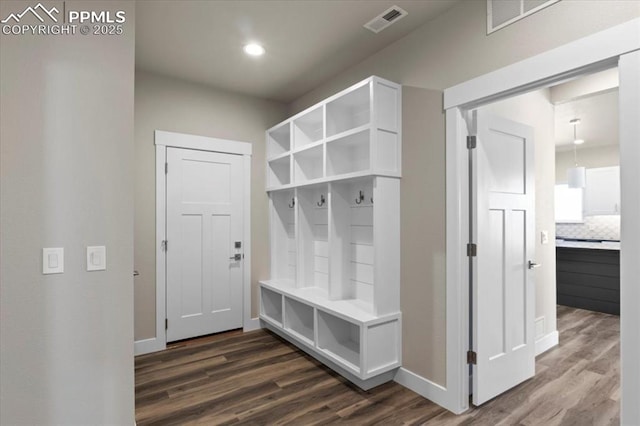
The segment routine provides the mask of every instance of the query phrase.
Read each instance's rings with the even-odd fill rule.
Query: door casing
[[[155,134],[156,156],[156,337],[145,346],[143,351],[136,350],[136,355],[143,353],[149,353],[166,349],[167,340],[165,327],[166,309],[166,255],[161,246],[161,242],[166,239],[166,189],[165,168],[167,147],[172,147],[239,155],[243,156],[243,175],[244,179],[243,192],[243,239],[244,243],[243,286],[243,330],[248,331],[260,328],[259,320],[251,317],[251,223],[250,219],[251,205],[251,165],[252,147],[251,143],[156,130]]]
[[[632,144],[637,143],[638,121],[632,118],[640,115],[638,88],[640,84],[640,36],[640,17],[449,88],[444,91],[444,105],[446,121],[446,339],[447,366],[446,371],[446,388],[436,402],[455,413],[461,413],[469,409],[469,371],[466,356],[469,346],[469,267],[465,249],[468,242],[469,218],[469,180],[466,139],[469,134],[467,124],[468,112],[477,107],[565,81],[578,76],[618,66],[620,74],[620,138],[621,152],[625,149],[630,155],[621,160],[621,168],[628,164],[628,170],[622,172],[622,196],[626,204],[630,201],[640,205],[640,194],[632,192],[639,172],[630,170],[632,164],[640,164],[640,150]],[[640,422],[640,409],[636,404],[624,402],[640,400],[640,379],[636,360],[640,358],[640,340],[631,332],[640,320],[640,312],[630,308],[626,312],[623,305],[621,319],[622,339],[622,369],[635,373],[622,386],[622,424],[636,424]],[[630,222],[632,217],[638,217],[640,212],[625,207],[622,218],[622,231],[623,249],[629,253],[628,261],[621,255],[621,292],[633,296],[628,303],[638,303],[640,290],[632,288],[633,277],[640,276],[640,266],[630,261],[632,253],[640,253],[640,227]]]

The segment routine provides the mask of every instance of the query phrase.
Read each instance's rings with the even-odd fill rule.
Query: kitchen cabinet
[[[566,247],[556,246],[556,258],[557,304],[617,315],[620,315],[620,248],[611,248],[611,244],[592,243],[591,247],[601,245],[602,249],[596,249],[576,247]]]
[[[616,167],[594,168],[586,170],[585,207],[585,216],[604,215],[620,215],[620,167]]]

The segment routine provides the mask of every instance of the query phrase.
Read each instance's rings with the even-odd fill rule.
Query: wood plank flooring
[[[137,357],[135,361],[136,391],[136,419],[138,425],[222,425],[240,424],[263,425],[282,424],[303,425],[326,424],[381,425],[417,424],[444,425],[619,425],[619,317],[605,314],[558,306],[558,327],[560,331],[560,345],[537,358],[535,377],[482,406],[456,416],[396,383],[388,383],[367,392],[362,391],[277,336],[262,330],[244,334],[238,331],[201,338],[173,345],[167,351]]]

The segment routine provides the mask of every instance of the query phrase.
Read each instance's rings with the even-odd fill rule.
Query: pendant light
[[[574,127],[574,138],[573,142],[574,152],[574,161],[575,165],[573,168],[569,168],[567,172],[568,188],[584,188],[586,184],[586,171],[585,167],[579,167],[577,160],[577,145],[580,145],[584,143],[584,139],[577,139],[577,133],[576,129],[578,124],[580,123],[580,119],[571,119],[570,122]]]

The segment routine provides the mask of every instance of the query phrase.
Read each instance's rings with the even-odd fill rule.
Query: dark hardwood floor
[[[560,331],[560,345],[537,358],[535,377],[480,407],[458,416],[452,414],[396,383],[387,383],[368,392],[362,391],[280,338],[266,331],[256,331],[244,334],[238,331],[215,335],[176,344],[164,352],[137,357],[135,363],[137,425],[192,425],[245,424],[260,425],[283,424],[303,425],[320,424],[386,425],[407,424],[451,425],[619,425],[619,317],[611,315],[558,306],[558,327]]]

